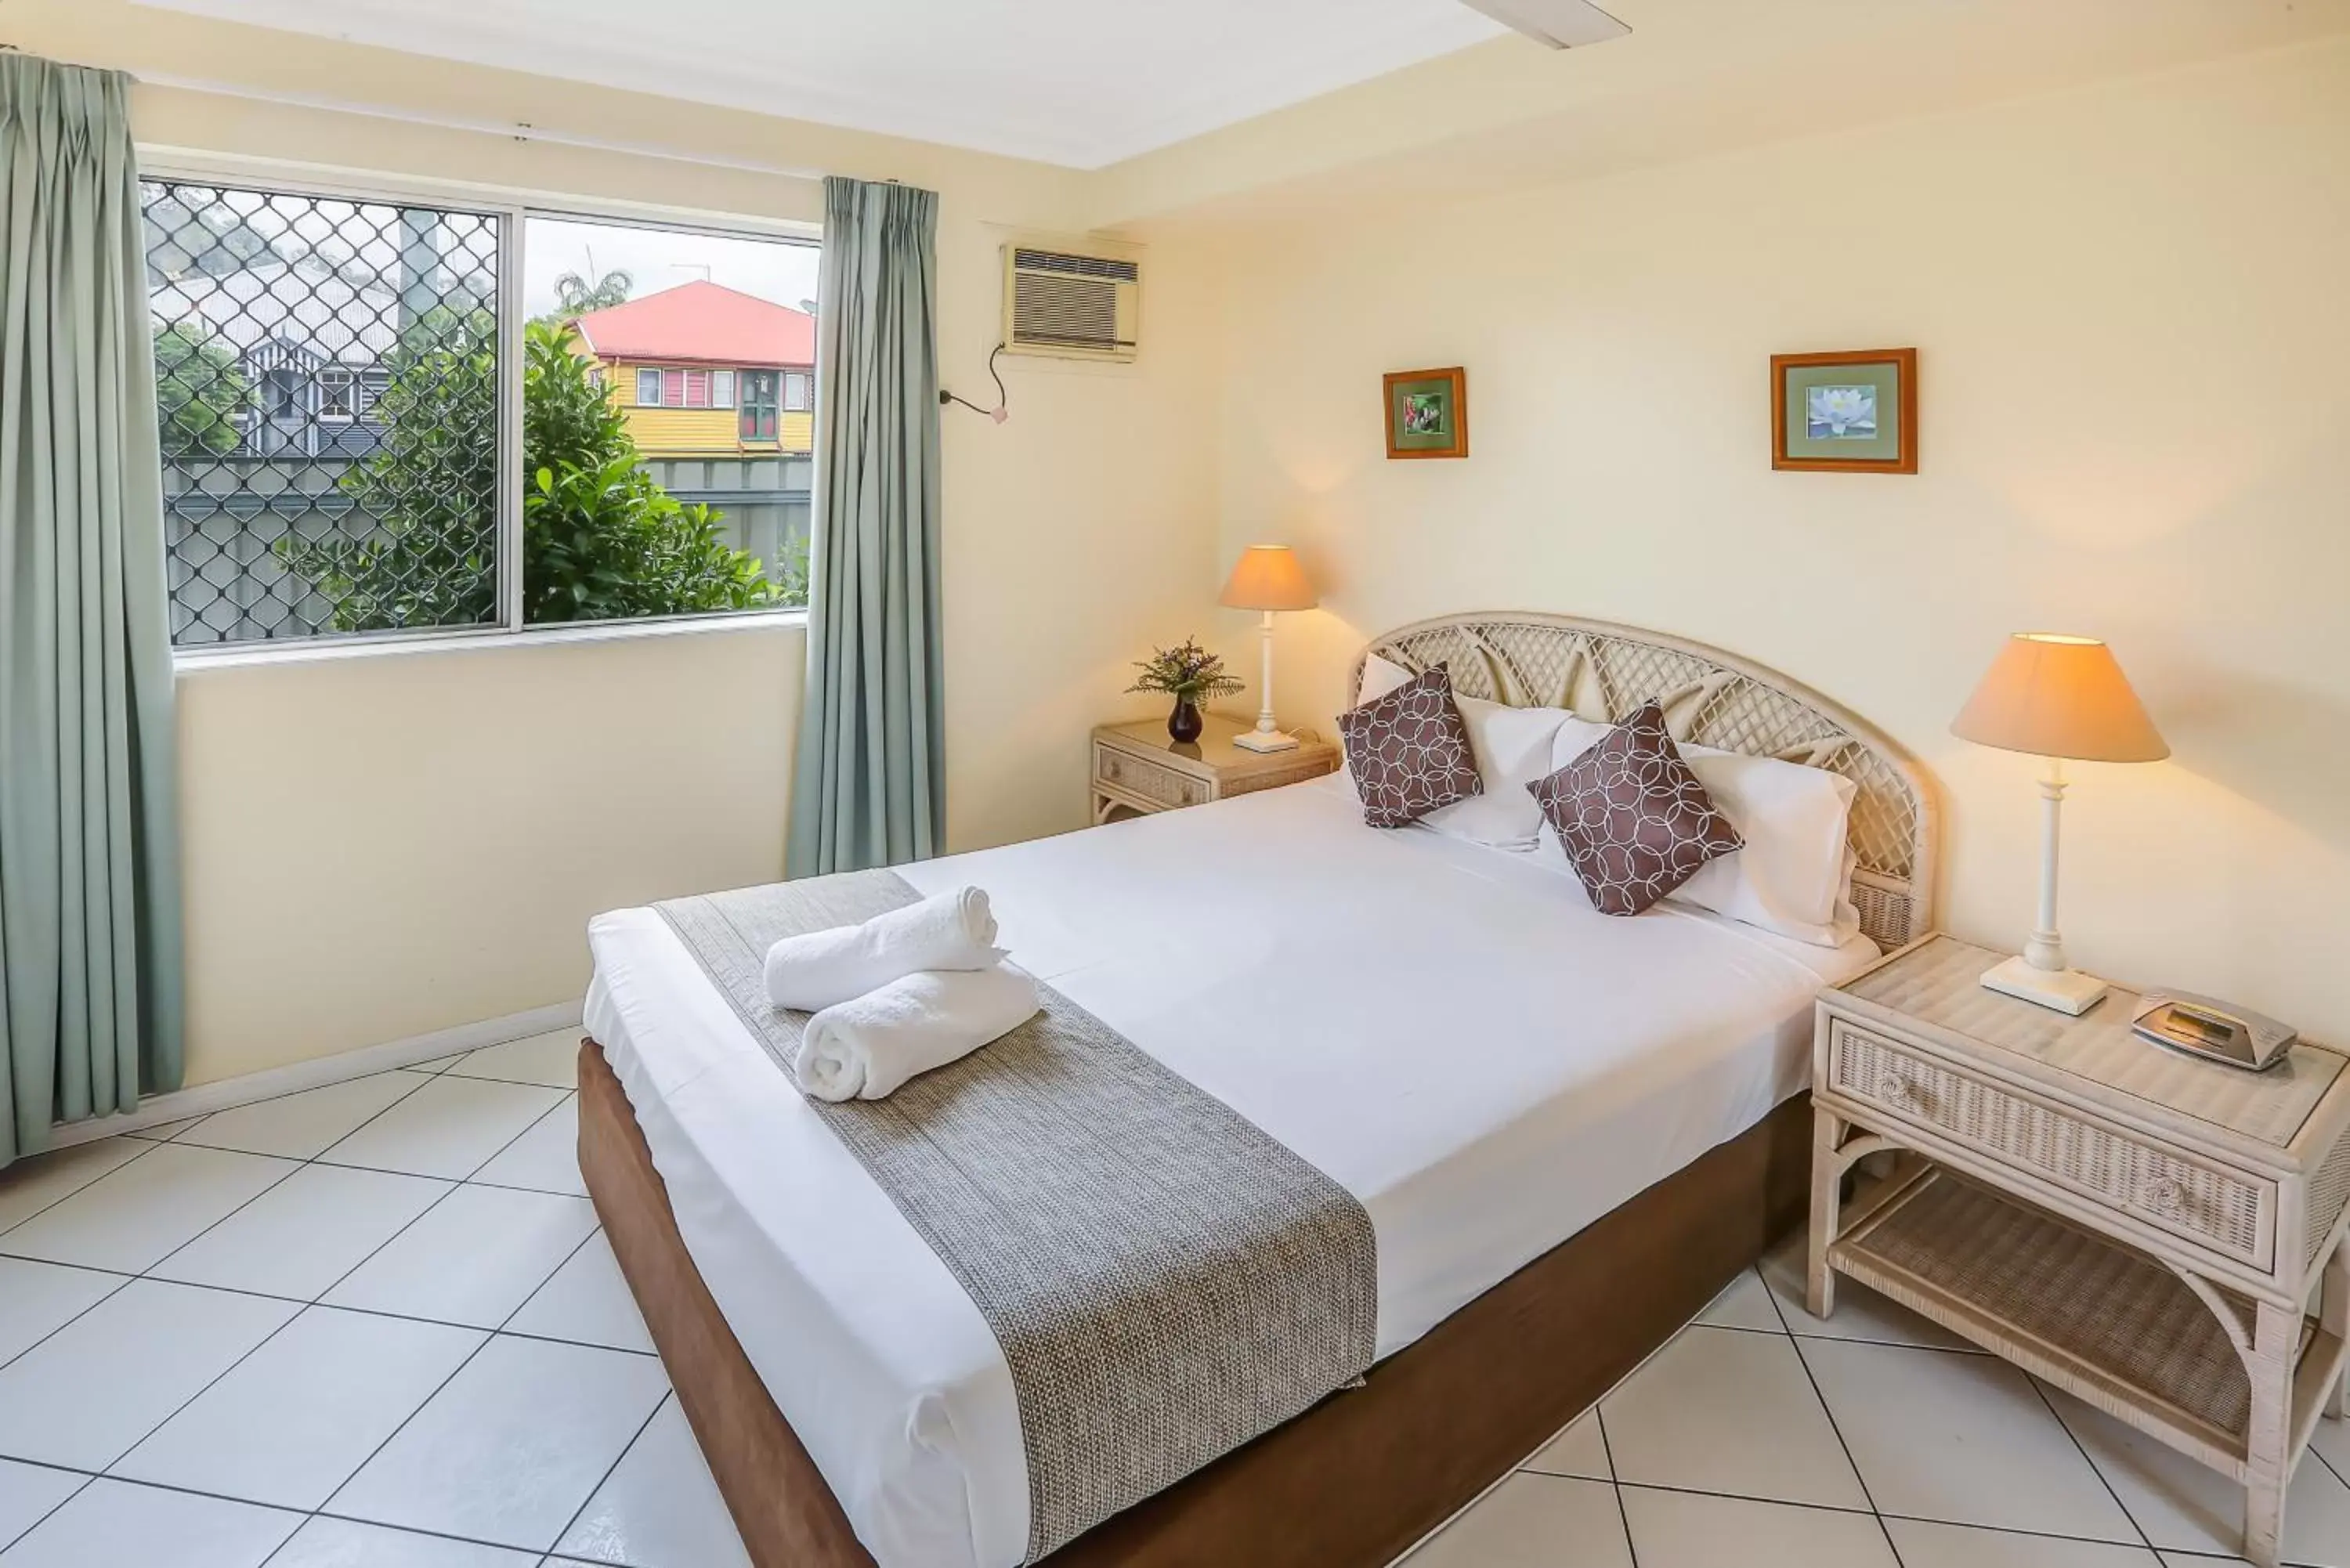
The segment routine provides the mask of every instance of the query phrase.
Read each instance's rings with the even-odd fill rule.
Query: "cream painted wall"
[[[773,879],[780,871],[805,634],[795,621],[588,642],[530,642],[192,668],[179,680],[192,1083],[509,1014],[578,995],[586,981],[584,925],[598,911],[688,892]]]
[[[192,1084],[576,999],[588,977],[583,924],[597,909],[778,876],[805,646],[797,625],[758,630],[187,669],[182,677]],[[943,504],[950,845],[965,848],[1084,826],[1087,727],[1139,711],[1122,692],[1126,659],[1205,624],[1212,566],[1212,459],[1203,410],[1212,392],[1214,281],[1202,258],[1172,243],[1149,251],[1150,341],[1135,367],[1055,367],[1004,360],[1014,414],[1004,427],[947,410]],[[670,149],[692,157],[907,180],[941,192],[938,327],[946,383],[983,403],[993,393],[983,367],[998,335],[999,247],[1013,233],[1065,232],[1079,210],[1077,174],[1011,160],[228,25],[109,0],[9,0],[0,38],[49,57],[259,92],[331,99],[380,113],[290,107],[214,91],[148,84],[133,99],[141,142],[583,198],[802,221],[822,217],[816,180],[407,123],[392,113],[515,123]]]
[[[1946,923],[1970,938],[2016,943],[2031,923],[2036,762],[1955,742],[1945,728],[2006,632],[2044,627],[2108,637],[2177,752],[2168,764],[2078,768],[2066,841],[2064,921],[2076,961],[2117,976],[2215,991],[2350,1042],[2350,500],[2342,465],[2350,450],[2350,44],[2338,41],[1509,196],[1388,203],[1230,241],[1220,560],[1257,538],[1295,542],[1326,589],[1325,610],[1284,618],[1281,644],[1290,720],[1326,722],[1363,636],[1421,616],[1489,607],[1566,610],[1665,628],[1743,652],[1812,683],[1889,728],[1941,779],[1949,810]],[[1766,457],[1769,354],[1891,344],[1920,348],[1923,470],[1917,478],[1773,473]],[[1463,462],[1386,462],[1375,406],[1382,370],[1466,364],[1474,453]],[[1226,612],[1225,648],[1250,652],[1246,618]]]

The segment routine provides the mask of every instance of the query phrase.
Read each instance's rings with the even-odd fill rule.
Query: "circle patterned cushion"
[[[1527,786],[1560,838],[1596,909],[1608,915],[1636,916],[1678,888],[1709,861],[1743,847],[1743,840],[1718,810],[1669,734],[1660,705],[1652,700],[1562,768]]]
[[[1445,666],[1439,664],[1385,695],[1339,715],[1337,722],[1367,824],[1382,828],[1404,826],[1438,808],[1482,793],[1482,785]]]

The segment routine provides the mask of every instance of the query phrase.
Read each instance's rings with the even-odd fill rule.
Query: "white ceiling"
[[[168,9],[1085,168],[1108,163],[1493,37],[1503,27],[1456,0],[144,0]]]

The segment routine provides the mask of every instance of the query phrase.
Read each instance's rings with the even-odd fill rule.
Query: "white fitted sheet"
[[[1336,777],[1100,829],[899,868],[924,893],[971,882],[988,890],[1014,960],[1344,1185],[1365,1205],[1377,1231],[1380,1356],[1393,1353],[1526,1262],[1756,1121],[1805,1082],[1812,996],[1877,957],[1866,940],[1826,950],[1669,904],[1630,921],[1596,914],[1561,857],[1505,852],[1417,830],[1365,828],[1350,789]],[[755,1367],[882,1568],[1006,1568],[1024,1554],[1027,1486],[1015,1397],[1003,1355],[973,1303],[766,1054],[657,914],[634,909],[598,917],[587,1021],[629,1093],[695,1263]]]

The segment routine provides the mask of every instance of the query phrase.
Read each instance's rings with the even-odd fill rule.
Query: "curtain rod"
[[[501,122],[440,116],[390,106],[306,94],[277,92],[234,83],[155,73],[140,73],[134,79],[146,85],[274,105],[375,119],[430,128],[502,137],[523,142],[536,141],[578,149],[818,182],[824,176],[818,171],[750,160],[691,152],[650,143],[630,142],[537,127],[527,121]]]

